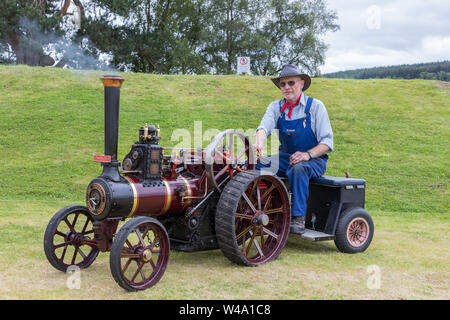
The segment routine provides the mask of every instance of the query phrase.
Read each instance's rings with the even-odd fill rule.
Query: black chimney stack
[[[104,168],[101,176],[106,177],[113,181],[120,181],[120,177],[118,168],[119,164],[117,159],[118,139],[119,113],[120,88],[124,80],[121,76],[115,76],[107,75],[101,79],[104,86],[104,127],[105,155],[110,157],[111,161],[102,163]]]

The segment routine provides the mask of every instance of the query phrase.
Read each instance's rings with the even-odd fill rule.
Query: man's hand
[[[289,161],[290,159],[290,165],[294,165],[303,161],[308,161],[311,159],[310,155],[306,152],[302,152],[298,151],[296,152],[290,156]]]
[[[255,142],[253,145],[253,150],[255,151],[258,162],[261,159],[263,155],[263,149],[264,143],[267,137],[266,132],[264,129],[260,129],[256,132],[255,137]]]
[[[256,155],[256,159],[257,161],[261,160],[261,159],[263,155],[263,146],[260,146],[256,144],[253,144],[252,146],[254,151]]]

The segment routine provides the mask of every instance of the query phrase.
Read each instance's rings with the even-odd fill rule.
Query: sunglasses
[[[286,85],[286,84],[290,86],[291,87],[295,85],[297,81],[295,81],[291,80],[293,81],[284,82],[280,82],[280,87],[285,87]]]

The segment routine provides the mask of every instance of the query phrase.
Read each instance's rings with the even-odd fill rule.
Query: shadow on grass
[[[220,264],[224,262],[224,261],[228,261],[221,251],[220,249],[201,251],[190,252],[180,251],[172,249],[170,252],[170,260],[176,260],[176,263],[178,263],[189,266],[196,266],[208,264]]]
[[[338,253],[339,252],[332,241],[326,241],[314,242],[306,240],[301,238],[297,235],[290,235],[284,249],[287,249],[301,253],[318,253],[316,254],[326,253],[328,254],[334,252]]]
[[[224,263],[234,267],[236,265],[227,259],[223,254],[221,250],[219,249],[203,251],[189,252],[185,252],[172,249],[170,260],[173,262],[187,266],[223,265]],[[290,235],[284,249],[292,253],[299,254],[303,253],[307,254],[328,255],[331,253],[339,253],[339,252],[332,241],[320,242],[313,242],[302,239],[298,236]]]

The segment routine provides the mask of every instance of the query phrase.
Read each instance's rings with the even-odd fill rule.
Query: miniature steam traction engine
[[[288,236],[291,214],[289,193],[285,183],[278,176],[262,174],[254,170],[255,156],[248,137],[238,130],[227,130],[218,134],[205,149],[185,149],[165,148],[159,145],[159,129],[152,125],[146,125],[140,128],[138,141],[134,143],[122,162],[122,172],[117,156],[119,104],[120,88],[124,79],[118,76],[106,76],[102,79],[105,89],[105,155],[93,157],[103,165],[103,173],[88,185],[86,195],[86,206],[73,205],[63,208],[51,218],[44,235],[44,248],[47,259],[55,268],[64,272],[72,265],[82,268],[90,267],[100,252],[110,251],[110,266],[113,277],[120,286],[130,291],[142,290],[154,285],[161,279],[168,263],[170,248],[185,251],[194,251],[220,248],[226,257],[235,263],[248,266],[256,266],[276,259],[285,245]],[[373,222],[364,208],[364,180],[323,177],[316,181],[312,181],[307,217],[307,231],[303,237],[314,241],[334,239],[337,246],[343,252],[363,252],[370,243],[373,232]],[[118,230],[119,222],[131,218]]]

